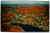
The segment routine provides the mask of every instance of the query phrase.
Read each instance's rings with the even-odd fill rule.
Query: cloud
[[[49,4],[49,2],[47,1],[3,1],[0,3],[5,4],[23,4],[28,3],[26,4],[31,4],[34,3],[32,4],[36,3],[45,4]]]

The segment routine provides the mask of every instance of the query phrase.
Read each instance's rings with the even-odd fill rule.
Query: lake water
[[[36,27],[29,25],[25,25],[17,23],[18,24],[14,24],[12,25],[19,26],[25,30],[27,32],[32,32],[35,31],[33,32],[39,31],[40,32],[45,30],[40,29],[37,27]]]

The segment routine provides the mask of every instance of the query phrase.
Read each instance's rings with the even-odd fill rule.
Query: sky
[[[47,1],[1,1],[1,4],[33,4],[37,3],[44,4],[49,4],[49,2]]]

